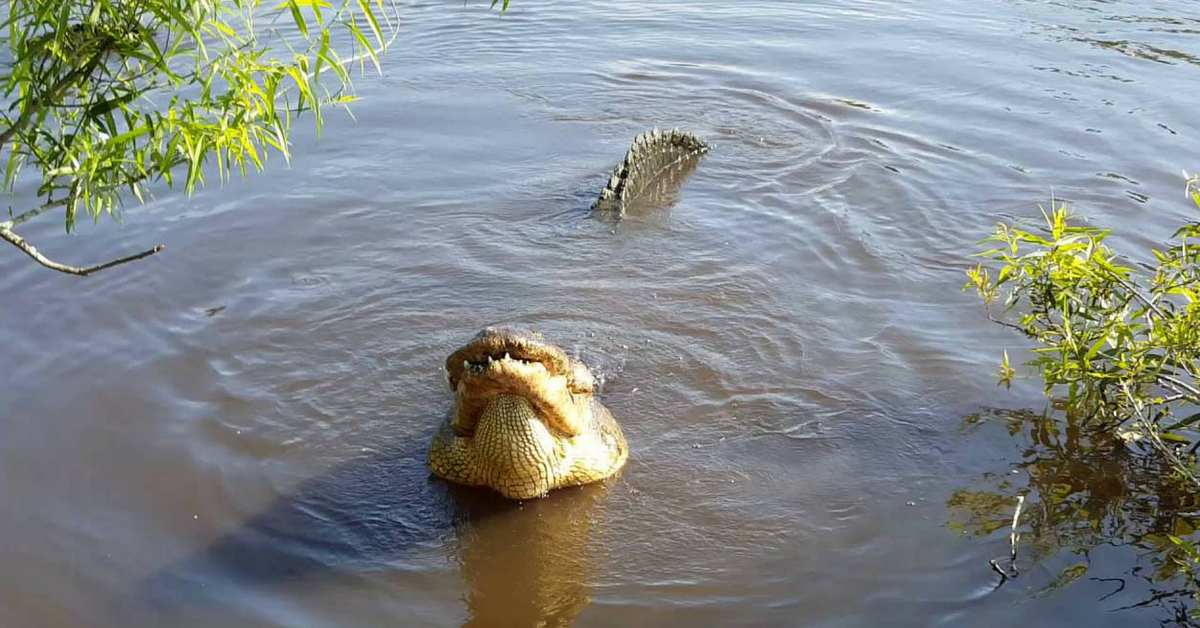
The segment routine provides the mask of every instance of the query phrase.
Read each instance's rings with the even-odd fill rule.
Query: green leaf
[[[385,43],[383,35],[372,9],[366,0],[358,0],[359,5],[380,47],[384,47]]]
[[[137,92],[130,92],[90,105],[84,114],[86,118],[95,118],[106,115],[116,108],[122,107],[141,95]]]
[[[1200,411],[1176,422],[1162,429],[1166,432],[1171,432],[1190,427],[1200,421]]]
[[[355,22],[352,21],[346,24],[346,28],[350,31],[362,47],[367,55],[372,61],[377,71],[382,72],[376,53],[367,39]]]
[[[305,19],[299,9],[299,0],[287,0],[287,5],[292,15],[294,21],[302,35],[307,39],[309,36],[309,30]]]
[[[319,134],[323,127],[322,105],[355,103],[348,67],[338,52],[358,50],[381,72],[379,55],[386,46],[382,25],[393,35],[383,2],[311,0],[275,0],[274,16],[286,20],[284,6],[299,32],[276,38],[274,21],[255,20],[260,1],[100,0],[13,0],[0,21],[10,54],[0,85],[7,102],[0,116],[9,127],[20,122],[6,142],[4,188],[11,193],[29,175],[39,197],[66,201],[66,228],[73,229],[79,210],[99,219],[101,213],[118,213],[125,198],[145,199],[145,180],[164,180],[170,187],[180,182],[190,195],[215,164],[219,176],[265,166],[272,148],[287,158],[294,114],[311,109]],[[293,54],[282,59],[272,47],[281,43]],[[339,37],[329,31],[339,27],[349,28],[352,37]],[[366,36],[356,20],[364,20],[374,35]],[[320,28],[306,22],[308,10]]]

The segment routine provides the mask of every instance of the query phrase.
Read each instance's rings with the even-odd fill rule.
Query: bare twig
[[[68,202],[66,198],[55,201],[50,201],[36,208],[27,211],[8,220],[0,223],[0,229],[10,229],[40,214],[55,208],[63,206]]]
[[[1200,482],[1187,465],[1177,456],[1175,452],[1162,441],[1157,430],[1143,413],[1144,403],[1134,397],[1126,382],[1121,386],[1126,396],[1133,406],[1137,423],[1153,445],[1168,461],[1175,470],[1186,479],[1200,488]]]
[[[165,249],[165,245],[159,245],[139,253],[89,267],[75,267],[56,262],[46,257],[20,236],[6,227],[0,227],[0,238],[14,245],[40,264],[46,267],[63,273],[81,276],[87,276],[108,268],[147,257]]]
[[[1118,274],[1112,272],[1108,273],[1119,283],[1128,290],[1134,296],[1151,310],[1161,319],[1166,319],[1167,315],[1163,312],[1153,300],[1147,297],[1134,285],[1126,280]]]
[[[1017,497],[1017,506],[1014,513],[1010,531],[1010,548],[1009,565],[1007,569],[1001,566],[998,560],[992,558],[989,563],[993,570],[1000,574],[1002,578],[996,588],[1000,587],[1009,579],[1014,579],[1019,576],[1019,572],[1016,561],[1017,557],[1017,552],[1020,535],[1017,531],[1019,523],[1019,519],[1025,499],[1024,494]]]
[[[997,572],[1001,577],[1000,582],[996,584],[996,589],[1000,588],[1010,577],[1008,572],[1002,567],[996,559],[989,560],[989,564],[993,570]]]
[[[1025,330],[1025,329],[1019,326],[996,318],[992,315],[990,310],[985,308],[985,313],[990,321],[1005,327],[1011,328],[1020,332],[1025,335],[1030,335]]]
[[[1177,392],[1185,395],[1195,402],[1200,403],[1200,389],[1184,381],[1169,375],[1160,373],[1155,376],[1164,383],[1167,387],[1171,388]]]
[[[1011,526],[1010,538],[1011,552],[1011,558],[1015,561],[1017,550],[1017,545],[1021,536],[1017,531],[1019,521],[1019,517],[1026,497],[1023,495],[1017,497],[1018,503],[1015,510]]]

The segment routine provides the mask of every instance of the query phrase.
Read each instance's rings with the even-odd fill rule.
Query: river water
[[[1086,578],[1058,587],[1078,556],[1051,547],[1005,584],[987,562],[1010,551],[1007,527],[968,536],[952,525],[947,500],[980,478],[1015,472],[1028,443],[996,421],[971,421],[1001,410],[1045,407],[1036,381],[999,389],[993,376],[1001,349],[1020,353],[1022,342],[987,321],[974,295],[959,291],[977,241],[1005,216],[1032,216],[1052,194],[1120,233],[1119,246],[1142,246],[1166,237],[1188,213],[1180,170],[1199,169],[1200,6],[1191,1],[580,1],[516,0],[502,19],[478,2],[404,2],[402,32],[380,75],[359,77],[355,119],[331,115],[322,138],[300,132],[290,165],[276,158],[264,173],[185,196],[159,189],[154,201],[68,237],[50,215],[24,226],[24,235],[60,261],[83,264],[162,243],[165,253],[85,279],[57,275],[6,249],[0,259],[0,625],[15,628],[71,626],[757,626],[1158,625],[1155,610],[1115,611],[1151,595],[1143,582],[1101,601],[1114,584]],[[441,363],[449,352],[489,323],[529,326],[583,357],[604,380],[603,399],[624,427],[632,452],[624,474],[608,483],[513,506],[431,480],[423,459],[428,435],[450,406]],[[671,207],[635,213],[618,223],[592,218],[587,207],[635,134],[653,126],[694,130],[713,146]],[[1128,574],[1135,551],[1115,546],[1090,554],[1091,577]]]

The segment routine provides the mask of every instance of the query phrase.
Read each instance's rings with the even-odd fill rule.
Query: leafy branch
[[[1173,417],[1183,407],[1200,405],[1200,243],[1200,222],[1191,221],[1175,232],[1169,247],[1152,251],[1156,264],[1152,275],[1139,275],[1105,243],[1111,231],[1082,225],[1065,204],[1052,200],[1049,209],[1042,208],[1043,223],[1037,227],[1001,223],[984,243],[992,246],[978,255],[986,260],[968,271],[967,288],[974,288],[987,305],[989,318],[1018,331],[1036,343],[1029,365],[1042,374],[1046,395],[1061,396],[1068,411],[1134,439],[1144,438],[1169,460],[1183,478],[1200,486],[1195,470],[1195,452],[1200,443],[1193,427],[1200,421],[1200,412],[1178,419]],[[1188,177],[1187,193],[1200,209],[1200,178]],[[1014,375],[1006,356],[1001,369],[1001,383],[1008,383]],[[1002,302],[1004,307],[998,318],[992,308]]]
[[[4,191],[10,195],[26,166],[36,171],[43,204],[0,222],[0,236],[42,265],[66,273],[85,275],[158,252],[162,246],[85,269],[52,262],[13,230],[20,224],[52,209],[65,208],[64,224],[70,233],[81,211],[95,220],[118,212],[127,193],[143,202],[147,185],[160,180],[174,187],[177,168],[183,173],[181,184],[189,194],[205,182],[205,168],[214,162],[219,179],[264,168],[271,151],[290,159],[289,138],[294,121],[311,114],[319,135],[328,106],[346,108],[354,101],[350,71],[356,62],[364,71],[367,60],[380,72],[379,58],[398,35],[399,20],[393,4],[389,15],[382,0],[344,0],[336,7],[327,0],[286,0],[274,7],[263,7],[261,0],[11,0],[0,34],[11,62],[0,71],[0,96],[8,102],[0,111],[0,139]],[[338,51],[330,44],[336,31],[348,32],[349,50]]]

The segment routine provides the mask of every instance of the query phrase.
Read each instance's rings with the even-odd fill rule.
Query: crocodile
[[[446,359],[447,380],[454,395],[454,407],[433,434],[428,461],[434,475],[456,484],[490,487],[507,498],[523,500],[545,495],[552,489],[601,481],[619,472],[628,458],[628,446],[618,423],[596,397],[596,382],[588,367],[532,331],[488,327]],[[639,134],[591,207],[594,212],[621,217],[631,208],[661,202],[683,183],[710,146],[696,135],[678,130],[660,131],[656,129]]]
[[[428,460],[434,475],[457,484],[489,487],[510,499],[532,499],[556,488],[592,483],[617,474],[628,458],[627,444],[621,427],[596,397],[596,381],[588,367],[533,331],[487,327],[446,359],[447,379],[454,396],[454,407],[433,435]]]
[[[654,205],[671,194],[685,181],[697,164],[700,157],[709,151],[709,145],[696,135],[679,130],[663,131],[654,129],[638,135],[626,153],[624,159],[616,165],[608,181],[591,207],[593,211],[623,216],[629,208],[645,204]]]

